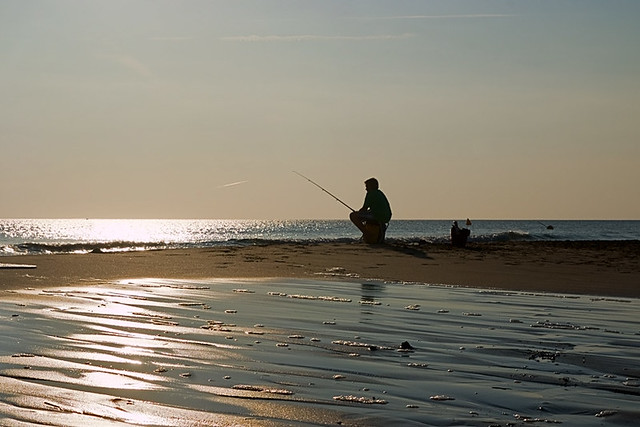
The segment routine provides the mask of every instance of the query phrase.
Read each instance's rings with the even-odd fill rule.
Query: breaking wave
[[[267,239],[235,239],[225,241],[193,242],[128,242],[124,241],[104,242],[58,243],[24,243],[12,245],[0,245],[0,256],[19,255],[37,255],[70,253],[75,254],[132,252],[173,249],[185,249],[227,246],[246,246],[259,245],[263,246],[276,244],[291,243],[307,244],[332,242],[339,243],[358,241],[355,239],[323,239],[301,240]]]

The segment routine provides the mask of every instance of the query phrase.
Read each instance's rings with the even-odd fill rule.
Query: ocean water
[[[0,255],[64,253],[86,253],[94,251],[111,252],[179,248],[199,248],[224,245],[244,245],[286,242],[346,242],[360,240],[360,232],[347,220],[198,220],[126,219],[0,219]],[[630,220],[610,221],[552,220],[472,220],[470,241],[482,242],[527,240],[532,241],[556,240],[563,241],[596,240],[640,240],[640,221]],[[393,220],[387,232],[387,241],[417,242],[424,241],[437,243],[448,241],[451,220]],[[459,218],[459,223],[464,227],[465,220]]]

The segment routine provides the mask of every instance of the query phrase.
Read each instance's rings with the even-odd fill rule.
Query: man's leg
[[[357,211],[352,211],[349,217],[350,217],[351,222],[363,233],[367,232],[366,231],[365,224],[366,220],[361,213]]]

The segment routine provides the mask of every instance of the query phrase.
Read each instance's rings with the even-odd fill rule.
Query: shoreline
[[[469,243],[466,248],[454,248],[448,244],[435,243],[367,245],[363,243],[282,243],[246,246],[224,246],[211,248],[158,250],[137,252],[8,256],[0,258],[1,264],[25,264],[38,266],[30,269],[0,268],[0,290],[87,284],[139,278],[191,279],[230,278],[334,278],[353,281],[372,280],[395,282],[408,282],[506,290],[640,298],[640,241],[536,241],[530,242]]]

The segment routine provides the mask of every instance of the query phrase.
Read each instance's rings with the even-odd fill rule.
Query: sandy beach
[[[640,417],[636,404],[640,394],[638,297],[638,242],[538,242],[472,245],[462,250],[440,245],[289,244],[133,253],[4,257],[3,264],[37,265],[33,268],[0,268],[0,425],[110,426],[151,425],[163,426],[444,425],[448,426],[527,425],[543,423],[590,426],[635,424]]]
[[[36,269],[0,269],[0,289],[16,289],[28,287],[45,287],[116,280],[124,278],[236,278],[277,277],[374,279],[386,281],[428,283],[527,291],[555,292],[612,296],[640,297],[640,241],[601,242],[574,242],[531,242],[473,243],[462,249],[445,244],[404,244],[368,245],[360,243],[276,244],[199,249],[114,253],[48,255],[3,257],[1,263],[37,265]]]

